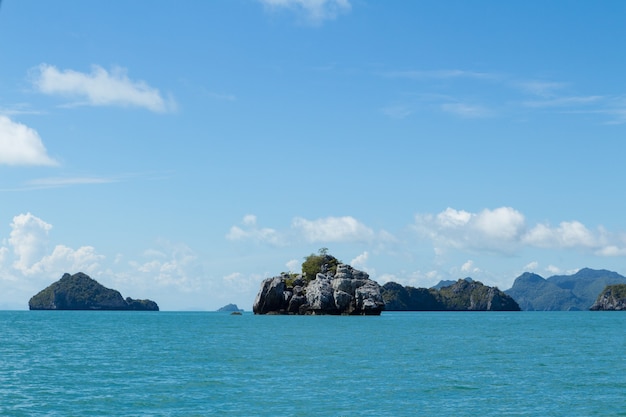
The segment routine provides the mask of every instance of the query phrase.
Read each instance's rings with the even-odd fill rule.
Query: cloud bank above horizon
[[[413,242],[401,240],[385,230],[376,231],[351,216],[310,219],[294,217],[289,228],[283,231],[259,226],[255,215],[245,215],[239,225],[233,226],[223,238],[234,243],[252,242],[258,245],[298,247],[303,243],[315,243],[324,246],[334,243],[358,243],[367,249],[353,255],[350,264],[369,273],[376,280],[383,283],[393,280],[407,285],[418,285],[447,277],[451,274],[483,274],[487,266],[474,262],[473,256],[496,253],[512,255],[529,247],[562,251],[585,251],[595,256],[626,256],[626,233],[610,232],[600,226],[594,231],[578,221],[562,221],[557,226],[541,223],[529,226],[522,213],[510,207],[499,207],[474,213],[450,208],[435,214],[417,214],[413,223],[406,225],[416,239],[430,243],[435,254],[439,256],[450,251],[456,251],[468,257],[449,271],[421,270],[390,273],[375,263],[372,253],[397,252],[399,246],[406,246],[408,251]],[[157,242],[157,247],[144,250],[139,257],[129,258],[120,254],[113,259],[108,258],[93,246],[82,246],[75,249],[61,243],[53,244],[49,236],[54,226],[29,212],[13,217],[9,237],[0,241],[0,284],[17,286],[27,293],[46,282],[59,277],[65,272],[84,272],[96,278],[103,277],[109,282],[121,284],[135,292],[149,291],[166,294],[204,294],[214,288],[227,286],[251,298],[258,289],[259,283],[268,273],[244,273],[236,270],[221,277],[206,278],[198,251],[182,243],[175,244],[164,240]],[[299,271],[300,260],[285,258],[284,265],[291,271]],[[533,261],[525,264],[524,269],[530,271],[538,269],[540,263]],[[561,272],[559,268],[551,264],[544,267],[546,271],[554,273]],[[279,273],[277,264],[275,273]]]

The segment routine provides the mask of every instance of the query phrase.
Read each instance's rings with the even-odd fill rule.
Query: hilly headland
[[[598,270],[588,268],[584,268],[571,275],[555,275],[546,279],[539,275],[527,272],[516,278],[511,289],[506,290],[505,293],[514,298],[519,304],[522,310],[539,311],[570,311],[589,310],[599,296],[607,286],[617,284],[626,284],[626,277],[615,272],[602,269]]]
[[[35,295],[29,301],[29,310],[120,310],[143,311],[159,311],[157,303],[151,300],[141,299],[124,298],[117,290],[106,288],[84,273],[80,272],[73,275],[66,273],[57,281]]]
[[[386,310],[391,311],[519,311],[520,307],[514,299],[495,287],[490,287],[468,277],[451,283],[444,281],[431,288],[417,288],[409,286],[403,286],[394,282],[389,282],[384,285],[382,293]]]

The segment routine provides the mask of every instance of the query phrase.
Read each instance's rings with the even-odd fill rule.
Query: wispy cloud
[[[253,215],[246,215],[239,224],[232,226],[226,236],[229,241],[248,241],[273,245],[285,246],[301,242],[318,243],[346,242],[357,243],[390,242],[395,239],[391,234],[383,230],[376,232],[352,216],[346,216],[336,217],[332,216],[314,219],[307,219],[300,217],[293,218],[289,227],[281,231],[273,228],[261,227],[257,224],[257,218]]]
[[[171,100],[165,100],[159,90],[150,86],[143,81],[134,81],[129,78],[125,69],[119,67],[113,68],[110,72],[99,66],[94,65],[90,73],[84,73],[72,70],[59,70],[54,65],[42,64],[31,71],[33,84],[37,91],[45,94],[62,96],[81,100],[71,103],[71,105],[138,107],[147,109],[154,112],[167,112],[175,109],[175,103]]]
[[[268,243],[275,246],[279,246],[285,243],[284,238],[279,232],[272,228],[260,227],[257,224],[257,219],[255,215],[250,214],[243,217],[241,224],[232,226],[226,236],[227,239],[233,241],[253,241],[257,243]]]
[[[514,82],[513,85],[516,86],[524,92],[536,96],[547,98],[554,97],[559,94],[557,93],[568,85],[566,83],[558,82],[547,81],[537,80],[532,80],[528,81],[524,81]]]
[[[595,95],[593,96],[571,96],[559,97],[542,100],[523,101],[523,105],[529,107],[533,107],[537,108],[542,107],[575,107],[591,105],[598,103],[606,98],[602,96]]]
[[[464,78],[488,80],[495,80],[500,78],[499,74],[485,72],[481,72],[462,70],[456,70],[442,69],[440,70],[415,70],[391,71],[384,73],[384,76],[391,78],[403,78],[416,80],[439,79],[453,79]]]
[[[463,118],[484,118],[492,116],[493,112],[487,108],[483,106],[474,104],[460,103],[445,103],[441,104],[441,108],[444,112],[453,114]]]
[[[63,187],[77,185],[108,184],[107,183],[119,182],[119,179],[102,177],[51,177],[49,178],[41,178],[28,181],[26,184],[34,188],[50,188]]]
[[[8,165],[57,166],[59,163],[49,156],[39,134],[33,129],[23,124],[14,121],[6,116],[0,115],[0,164]]]
[[[571,83],[541,79],[525,79],[516,75],[496,72],[455,69],[440,69],[438,70],[394,70],[376,73],[380,77],[408,81],[402,94],[404,98],[413,90],[410,94],[426,106],[413,105],[408,112],[406,106],[389,105],[381,108],[382,113],[392,118],[404,118],[418,111],[431,111],[436,110],[462,118],[482,118],[506,115],[523,114],[526,118],[530,111],[537,110],[555,112],[562,114],[589,114],[604,115],[606,124],[626,124],[626,101],[622,95],[579,94]]]
[[[296,218],[292,221],[292,227],[309,242],[356,242],[371,241],[375,236],[374,231],[360,222],[352,216],[344,216],[342,217],[329,217],[312,220],[308,220],[300,217]]]
[[[349,12],[351,8],[350,0],[258,0],[269,9],[274,10],[285,9],[292,10],[303,15],[310,23],[318,24],[326,20],[331,20],[336,18],[341,14]]]
[[[381,109],[381,112],[387,116],[396,119],[403,119],[411,115],[413,111],[409,106],[401,105],[389,105],[391,106],[386,106]]]

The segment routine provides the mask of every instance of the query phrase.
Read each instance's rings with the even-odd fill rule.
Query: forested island
[[[626,284],[626,277],[615,272],[602,269],[598,270],[584,268],[571,275],[555,275],[546,279],[536,274],[527,272],[517,277],[511,289],[504,291],[518,302],[522,310],[539,311],[574,311],[589,310],[607,286],[618,284]]]
[[[144,299],[133,299],[128,296],[125,300],[118,291],[104,287],[86,274],[80,272],[73,275],[65,273],[60,280],[52,284],[34,296],[29,301],[29,310],[119,310],[142,311],[158,311],[159,307],[155,301]]]
[[[514,299],[495,287],[490,287],[466,277],[451,284],[445,282],[432,288],[416,288],[409,286],[405,287],[395,282],[386,283],[383,287],[382,295],[385,302],[385,310],[390,311],[519,311],[520,307]]]

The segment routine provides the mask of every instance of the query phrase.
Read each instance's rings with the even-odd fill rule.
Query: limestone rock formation
[[[338,264],[335,273],[329,271],[322,273],[317,273],[314,279],[307,283],[301,274],[295,277],[285,274],[264,280],[254,302],[253,309],[254,314],[305,314],[318,315],[322,314],[343,315],[379,315],[384,308],[384,304],[379,284],[369,278],[367,273],[355,269],[348,265]]]
[[[129,297],[124,299],[118,291],[104,287],[84,273],[79,272],[73,275],[65,273],[60,280],[54,283],[31,298],[29,304],[29,310],[125,310],[148,311],[158,311],[159,307],[154,301],[133,299]]]
[[[603,310],[626,311],[626,284],[608,285],[598,297],[594,304],[591,306],[590,310],[598,311],[599,310]]]

